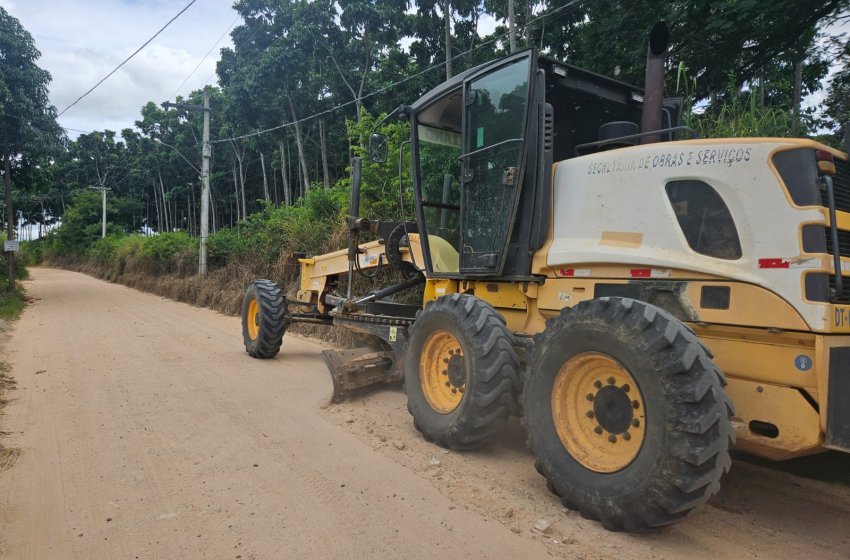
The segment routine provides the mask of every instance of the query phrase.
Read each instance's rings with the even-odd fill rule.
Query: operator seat
[[[448,241],[441,237],[434,235],[429,235],[428,240],[431,257],[433,272],[444,273],[459,272],[459,252]]]

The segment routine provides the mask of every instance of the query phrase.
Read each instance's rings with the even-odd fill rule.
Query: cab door
[[[524,174],[529,113],[535,66],[533,51],[529,50],[507,58],[497,65],[487,67],[464,80],[464,99],[461,178],[460,226],[461,231],[460,272],[464,274],[489,276],[501,274],[504,265],[507,245],[514,221]]]

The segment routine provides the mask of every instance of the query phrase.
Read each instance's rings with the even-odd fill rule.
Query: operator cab
[[[478,277],[529,279],[532,253],[542,246],[548,230],[552,162],[608,149],[615,149],[637,144],[643,97],[641,89],[613,79],[543,57],[537,57],[532,49],[466,71],[429,92],[410,107],[414,188],[419,226],[428,276],[457,278]],[[665,103],[662,129],[678,125],[681,99]],[[516,221],[517,214],[528,217]]]

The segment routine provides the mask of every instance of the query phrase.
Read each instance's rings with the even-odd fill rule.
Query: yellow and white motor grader
[[[269,280],[258,280],[248,288],[243,305],[243,338],[250,356],[270,359],[278,353],[286,326],[300,321],[336,325],[361,333],[364,348],[322,353],[333,375],[336,400],[372,384],[402,379],[415,426],[428,441],[457,450],[479,446],[501,431],[510,416],[521,413],[537,468],[565,505],[613,530],[643,531],[678,521],[717,492],[734,446],[777,461],[831,449],[850,451],[850,279],[842,273],[850,269],[850,168],[846,154],[809,140],[780,138],[678,140],[681,100],[662,99],[666,28],[659,24],[651,32],[646,87],[639,88],[525,51],[470,69],[395,112],[410,122],[416,222],[383,222],[359,217],[359,160],[354,162],[349,249],[317,256],[300,255],[300,289],[286,296]],[[406,280],[360,297],[351,295],[351,276],[381,267],[397,269]],[[424,284],[421,305],[394,303],[392,295]],[[369,147],[374,161],[386,160],[385,138],[374,133]],[[360,244],[357,235],[367,230],[380,239]]]

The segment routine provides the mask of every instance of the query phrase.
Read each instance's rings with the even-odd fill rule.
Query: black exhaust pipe
[[[641,126],[642,133],[658,130],[662,129],[662,118],[665,60],[669,42],[669,31],[666,22],[660,21],[654,25],[650,33],[647,55],[646,69]],[[659,134],[642,137],[641,144],[655,143],[662,141]]]

